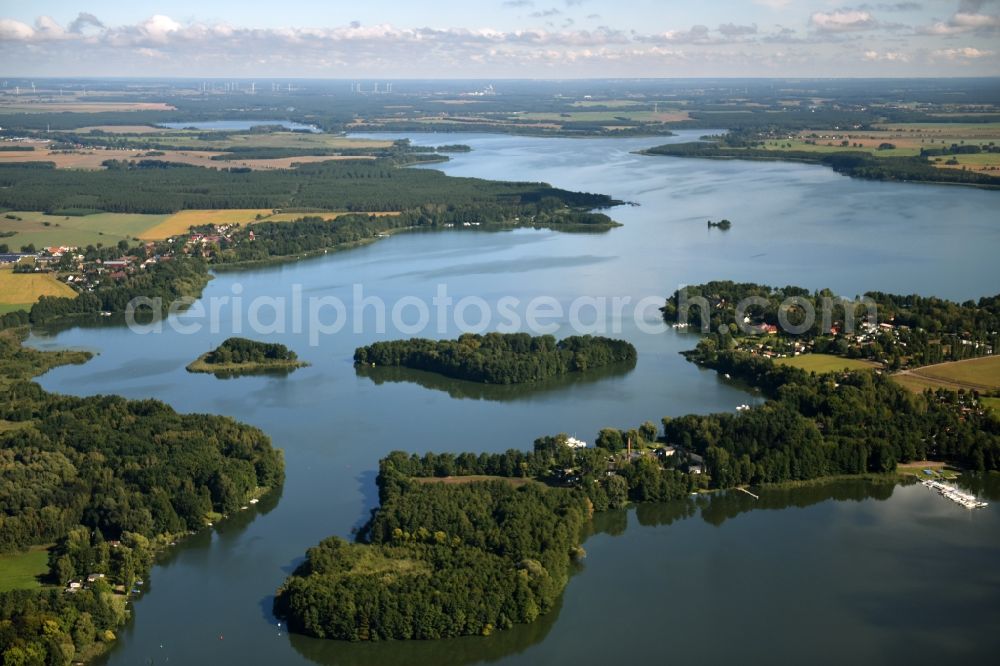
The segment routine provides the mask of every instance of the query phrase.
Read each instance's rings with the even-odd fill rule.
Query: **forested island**
[[[379,342],[356,349],[354,357],[355,363],[363,365],[398,367],[430,371],[453,378],[489,384],[515,384],[539,381],[573,372],[582,372],[618,363],[635,363],[637,356],[634,346],[626,341],[597,336],[572,336],[559,341],[549,335],[533,337],[525,333],[508,334],[490,333],[485,335],[465,334],[454,340],[432,340],[417,338],[406,340]]]
[[[49,571],[44,587],[0,592],[0,657],[4,664],[66,664],[89,659],[107,649],[130,614],[126,607],[129,591],[147,574],[158,551],[177,538],[204,527],[208,522],[236,511],[283,483],[284,469],[282,455],[261,431],[220,416],[177,414],[171,407],[154,400],[135,401],[113,396],[79,398],[48,393],[29,379],[56,364],[85,362],[89,355],[77,352],[44,352],[21,347],[21,335],[5,330],[0,339],[0,553],[16,553],[30,547],[48,546]]]
[[[230,337],[215,349],[202,355],[185,368],[190,372],[211,373],[219,375],[233,375],[254,373],[275,370],[293,370],[308,364],[298,360],[297,354],[280,343],[266,343],[238,337]]]

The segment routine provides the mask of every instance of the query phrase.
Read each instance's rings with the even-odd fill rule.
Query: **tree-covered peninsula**
[[[431,639],[467,635],[483,635],[533,620],[552,609],[568,580],[573,559],[583,555],[579,543],[591,509],[584,496],[518,478],[448,483],[435,477],[411,478],[394,466],[403,453],[381,461],[379,479],[381,505],[362,532],[363,543],[349,543],[334,536],[308,550],[306,558],[278,591],[274,605],[276,614],[287,619],[290,630],[317,637],[346,640]]]
[[[626,341],[597,336],[572,336],[558,341],[551,335],[534,336],[524,333],[508,334],[490,333],[485,335],[465,334],[454,340],[434,340],[415,338],[407,340],[380,342],[356,349],[354,359],[357,364],[408,368],[428,371],[459,379],[490,384],[513,384],[534,382],[574,372],[581,372],[618,363],[634,363],[637,357],[635,347]]]
[[[847,147],[841,152],[827,152],[819,150],[785,149],[766,149],[764,141],[751,134],[736,130],[717,140],[667,144],[639,151],[643,154],[652,155],[710,159],[731,159],[798,162],[828,166],[838,173],[852,177],[871,180],[945,183],[992,188],[1000,188],[1000,178],[991,174],[967,170],[938,168],[928,160],[931,155],[923,153],[918,156],[895,156],[885,157]]]
[[[150,571],[155,553],[174,539],[201,528],[220,515],[230,514],[283,483],[283,458],[261,431],[224,417],[195,414],[183,415],[155,400],[127,400],[116,396],[74,397],[48,393],[29,380],[34,375],[60,363],[85,361],[88,355],[77,352],[43,352],[20,346],[20,335],[14,330],[0,332],[0,553],[17,558],[29,548],[48,550],[48,572],[39,585],[33,577],[0,593],[0,664],[66,664],[89,659],[105,650],[115,639],[115,632],[129,618],[126,603],[130,589]]]
[[[308,364],[298,360],[297,353],[278,343],[266,343],[238,337],[232,337],[227,339],[214,350],[204,354],[186,367],[189,372],[213,373],[219,375],[235,375],[277,370],[293,370]]]

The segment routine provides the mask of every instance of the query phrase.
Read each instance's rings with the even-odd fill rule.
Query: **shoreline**
[[[791,156],[782,156],[778,150],[775,156],[723,154],[673,154],[652,152],[652,148],[632,152],[636,155],[655,157],[676,157],[688,159],[701,159],[722,161],[729,160],[760,162],[777,162],[813,165],[829,168],[840,175],[864,181],[890,183],[970,187],[983,190],[1000,190],[1000,181],[994,184],[990,183],[959,182],[942,180],[895,178],[875,178],[839,171],[829,164],[825,163],[819,158],[815,159]]]

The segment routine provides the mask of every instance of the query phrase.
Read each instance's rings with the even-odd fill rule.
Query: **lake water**
[[[791,491],[766,491],[760,501],[732,495],[600,515],[585,546],[590,555],[568,587],[560,609],[536,623],[492,636],[443,642],[353,645],[288,635],[270,614],[272,594],[310,546],[329,535],[349,536],[374,507],[377,460],[391,450],[482,451],[528,448],[536,436],[564,431],[590,441],[603,426],[629,427],[667,415],[728,410],[759,399],[683,360],[678,352],[693,347],[695,337],[673,331],[644,333],[657,318],[655,309],[601,320],[639,348],[638,364],[520,390],[476,386],[421,373],[355,370],[350,360],[356,345],[403,335],[395,330],[376,331],[374,310],[368,309],[356,334],[352,325],[311,345],[307,329],[268,336],[287,344],[312,365],[285,376],[257,376],[226,380],[184,372],[185,365],[235,331],[228,317],[216,331],[139,335],[107,321],[30,340],[39,348],[82,347],[99,353],[88,365],[55,369],[39,380],[47,390],[83,395],[105,393],[164,400],[179,410],[225,414],[263,428],[285,452],[287,479],[281,494],[192,538],[164,556],[107,663],[258,664],[590,664],[624,657],[642,663],[692,659],[782,663],[907,662],[983,658],[999,648],[1000,485],[994,477],[983,482],[991,507],[971,513],[918,485],[896,488],[855,482]],[[455,301],[475,295],[492,307],[502,298],[550,298],[565,309],[578,296],[660,300],[680,285],[721,278],[832,289],[851,296],[870,289],[967,299],[1000,292],[1000,229],[994,220],[998,194],[974,189],[852,181],[821,167],[775,163],[724,162],[636,156],[631,151],[658,143],[655,139],[566,139],[430,134],[409,136],[419,144],[466,143],[475,149],[437,167],[456,175],[547,181],[562,187],[606,193],[637,204],[610,211],[625,226],[602,234],[464,230],[400,234],[365,247],[287,265],[216,276],[203,299],[239,295],[246,304],[259,297],[334,297],[351,304],[356,284],[391,305],[411,296],[429,302],[442,286]],[[731,231],[707,230],[706,219],[732,219]],[[572,333],[568,317],[555,317],[561,335]],[[449,318],[439,334],[455,335],[459,328]]]
[[[194,128],[199,130],[232,131],[246,131],[258,126],[274,126],[279,125],[289,130],[303,130],[315,133],[321,132],[317,126],[285,120],[216,120],[214,121],[174,122],[160,123],[160,126],[170,129],[181,129]]]

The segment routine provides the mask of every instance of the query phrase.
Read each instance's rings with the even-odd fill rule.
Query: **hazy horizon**
[[[49,0],[0,9],[0,53],[18,77],[271,78],[329,79],[375,77],[399,79],[764,78],[919,78],[996,76],[1000,47],[1000,0],[935,0],[864,3],[828,0],[726,0],[694,6],[678,2],[587,0],[495,0],[474,5],[447,0],[424,6],[380,0],[346,6],[309,2],[282,5],[247,6],[231,1],[171,3]]]

